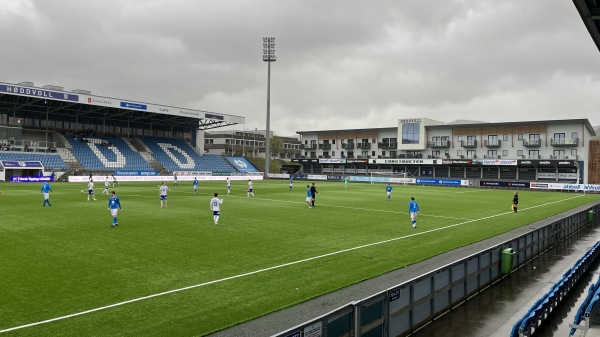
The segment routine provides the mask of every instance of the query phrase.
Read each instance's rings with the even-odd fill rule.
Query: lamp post
[[[255,128],[255,131],[253,137],[254,137],[253,144],[253,157],[256,157],[256,136],[257,128]]]
[[[268,63],[268,73],[267,96],[267,110],[266,123],[265,158],[265,177],[268,178],[269,171],[270,167],[270,84],[271,62],[276,62],[275,47],[275,37],[263,37],[263,61]]]

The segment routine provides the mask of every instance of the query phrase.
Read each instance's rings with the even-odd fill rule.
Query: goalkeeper
[[[418,203],[416,202],[414,197],[411,197],[411,201],[409,203],[409,213],[411,217],[412,225],[413,228],[416,228],[417,219],[417,215],[418,215],[420,211]]]

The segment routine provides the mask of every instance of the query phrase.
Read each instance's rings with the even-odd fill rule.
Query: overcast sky
[[[396,126],[399,118],[423,117],[449,122],[460,118],[496,122],[576,118],[588,118],[593,125],[600,125],[600,55],[571,0],[464,0],[460,1],[406,0],[374,1],[342,0],[217,0],[0,0],[0,81],[11,83],[31,81],[38,87],[49,84],[63,86],[66,90],[86,89],[97,95],[203,110],[245,117],[245,124],[237,129],[264,129],[266,124],[267,64],[262,61],[262,36],[275,36],[277,61],[271,66],[271,130],[282,136],[294,135],[296,131]]]

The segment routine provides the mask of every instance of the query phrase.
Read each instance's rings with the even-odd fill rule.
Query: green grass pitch
[[[0,184],[0,211],[0,336],[201,336],[308,299],[524,225],[598,199],[600,195],[548,192],[520,191],[519,213],[510,212],[513,191],[395,185],[390,202],[386,198],[385,185],[351,184],[345,189],[343,183],[316,182],[319,193],[314,210],[305,203],[307,181],[295,181],[293,191],[289,191],[288,181],[256,181],[254,185],[255,198],[247,198],[245,182],[232,181],[232,194],[228,197],[224,182],[200,182],[199,195],[194,195],[191,182],[180,181],[180,187],[169,186],[169,208],[160,208],[157,183],[124,183],[114,188],[122,203],[118,228],[111,228],[111,218],[101,186],[96,187],[96,201],[86,201],[85,184],[53,183],[52,207],[42,207],[41,184]],[[219,225],[214,225],[209,203],[214,191],[224,198]],[[422,207],[417,229],[411,228],[407,204],[413,195]]]

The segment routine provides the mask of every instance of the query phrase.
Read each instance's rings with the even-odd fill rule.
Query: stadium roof
[[[29,118],[45,120],[76,122],[81,123],[100,124],[110,126],[129,126],[135,128],[151,128],[157,130],[170,130],[211,129],[231,125],[244,123],[244,117],[223,114],[200,110],[189,109],[100,96],[93,96],[89,91],[77,90],[69,92],[55,86],[34,87],[32,82],[26,82],[19,84],[12,84],[0,82],[0,114],[6,114],[20,118]]]
[[[579,13],[583,21],[599,51],[600,51],[600,0],[572,0]]]

